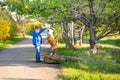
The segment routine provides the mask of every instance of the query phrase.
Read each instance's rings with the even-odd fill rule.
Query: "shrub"
[[[0,17],[0,42],[2,42],[3,40],[6,40],[6,38],[10,37],[9,31],[10,31],[10,27],[9,26],[10,23],[8,23],[9,21],[8,20],[5,20]],[[6,24],[7,23],[7,24]]]
[[[18,28],[16,24],[16,23],[11,16],[7,11],[8,10],[2,9],[0,9],[1,14],[0,15],[0,40],[1,42],[8,39],[13,39],[14,37],[15,36],[16,36],[18,32]]]

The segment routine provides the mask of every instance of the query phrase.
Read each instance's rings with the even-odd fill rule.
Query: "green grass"
[[[88,44],[86,45],[85,43],[85,46],[80,47],[76,47],[76,49],[74,50],[66,50],[65,45],[66,44],[58,44],[58,48],[59,47],[57,51],[58,51],[58,54],[68,56],[74,56],[78,54],[82,53],[87,50],[89,50]]]
[[[0,50],[2,50],[10,46],[11,45],[12,45],[26,38],[23,38],[23,36],[16,36],[15,38],[11,40],[7,40],[3,42],[0,42]]]
[[[73,51],[74,50],[67,50],[65,49],[65,45],[63,44],[58,44],[58,53],[62,55],[69,56],[74,56],[80,58],[81,61],[79,62],[74,63],[72,62],[66,62],[61,64],[61,69],[62,67],[60,80],[120,80],[120,62],[117,62],[117,60],[120,60],[120,53],[118,53],[118,54],[114,56],[110,54],[110,52],[113,48],[113,50],[116,49],[120,50],[120,36],[118,35],[116,36],[109,36],[104,38],[99,41],[98,42],[99,46],[101,46],[103,47],[99,47],[98,51],[96,55],[84,56],[82,56],[80,55],[86,52],[89,52],[89,45],[84,44],[86,45],[79,47],[77,47],[77,49]]]
[[[103,47],[108,48],[113,48],[120,49],[120,43],[119,45],[120,41],[120,35],[116,35],[114,36],[110,35],[110,36],[104,38],[98,41],[98,43],[102,45]]]
[[[60,80],[120,80],[120,75],[118,74],[106,74],[95,72],[97,73],[93,73],[79,69],[69,68],[63,68],[62,71],[62,79]]]

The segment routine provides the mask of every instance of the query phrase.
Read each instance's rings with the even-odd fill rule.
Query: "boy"
[[[41,29],[37,26],[35,26],[35,28],[33,32],[31,34],[33,38],[32,37],[32,42],[35,47],[36,51],[36,62],[41,62],[40,57],[40,52],[42,41],[41,33],[45,31],[46,29],[47,28],[43,28],[40,30]]]

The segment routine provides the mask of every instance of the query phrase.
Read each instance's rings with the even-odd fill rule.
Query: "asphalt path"
[[[31,38],[28,38],[24,40],[12,46],[11,46],[8,48],[1,51],[0,52],[0,80],[56,80],[59,76],[60,69],[58,65],[52,64],[47,64],[42,62],[40,63],[36,63],[35,60],[35,51],[34,47],[31,43]],[[49,44],[44,44],[45,39],[44,37],[43,44],[40,46],[42,47],[41,50],[41,60],[42,60],[44,56],[49,54],[49,50],[50,46]]]

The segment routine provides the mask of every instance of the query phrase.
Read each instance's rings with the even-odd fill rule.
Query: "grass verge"
[[[20,41],[26,39],[22,37],[24,36],[16,36],[15,38],[11,40],[7,40],[3,42],[0,42],[0,50],[2,50],[10,46],[11,45],[12,45]]]
[[[75,63],[71,62],[66,62],[61,64],[61,68],[62,68],[61,72],[61,76],[60,80],[120,80],[120,62],[117,62],[117,60],[120,61],[120,56],[119,52],[115,52],[111,54],[111,50],[120,50],[120,44],[118,44],[120,41],[120,37],[119,35],[115,36],[112,36],[106,37],[97,42],[101,46],[103,46],[99,48],[97,54],[95,55],[85,56],[81,56],[81,54],[82,54],[89,51],[89,47],[88,46],[84,47],[80,46],[82,47],[77,47],[76,51],[70,50],[69,51],[65,49],[65,45],[63,44],[59,44],[58,53],[62,55],[69,56],[73,56],[81,59],[80,60],[80,61]],[[116,55],[111,55],[113,54],[118,54]]]

